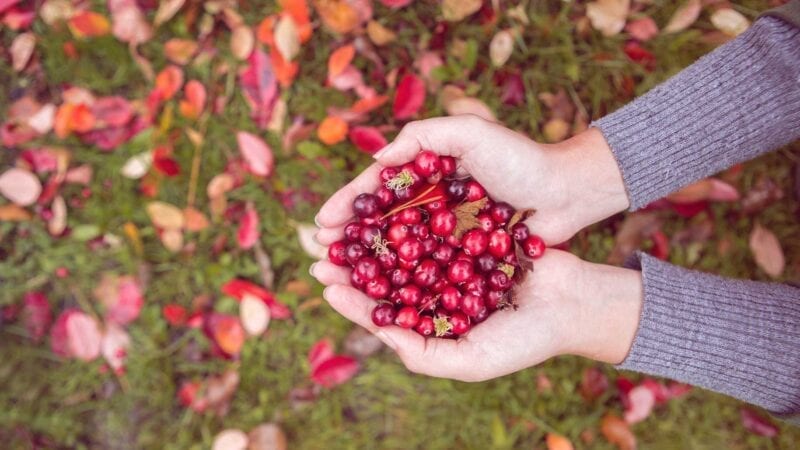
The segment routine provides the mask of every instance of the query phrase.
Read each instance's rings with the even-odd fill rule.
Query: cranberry
[[[394,308],[391,304],[385,303],[381,303],[374,308],[371,315],[373,323],[378,326],[387,326],[393,323],[396,317],[396,313]]]
[[[370,216],[364,217],[360,219],[361,224],[365,226],[376,226],[381,229],[385,229],[388,224],[388,220],[381,215],[380,211]]]
[[[397,253],[401,260],[412,261],[418,260],[422,255],[424,250],[422,244],[417,240],[413,238],[409,238],[401,242],[400,243],[397,248]]]
[[[360,240],[363,245],[368,248],[371,248],[376,241],[376,238],[381,239],[381,231],[379,227],[374,225],[369,225],[367,226],[363,226],[360,233]]]
[[[470,262],[462,260],[457,260],[449,263],[447,270],[447,277],[450,282],[458,284],[465,282],[473,275],[473,268]]]
[[[415,191],[413,188],[409,187],[395,190],[395,198],[399,201],[404,202],[410,200],[414,197]]]
[[[491,208],[490,212],[491,216],[495,223],[499,225],[503,225],[509,221],[513,215],[515,211],[512,206],[505,202],[498,202]]]
[[[440,243],[437,247],[431,254],[432,259],[442,266],[446,266],[453,258],[455,251],[452,247],[445,243]]]
[[[440,200],[436,200],[431,202],[424,205],[425,210],[426,210],[431,214],[436,212],[437,211],[443,210],[447,207],[445,202]]]
[[[487,273],[495,269],[497,265],[497,261],[490,253],[484,253],[475,258],[475,263],[476,267],[479,271],[483,273]]]
[[[389,280],[383,276],[377,276],[376,278],[366,283],[365,292],[368,296],[374,299],[382,299],[386,298],[389,293],[391,288]]]
[[[405,306],[398,311],[394,323],[400,327],[409,329],[414,327],[418,324],[419,320],[419,314],[415,308],[411,306]]]
[[[435,293],[441,293],[446,287],[450,285],[448,281],[445,277],[441,277],[430,287],[430,291],[431,291]]]
[[[503,229],[496,229],[489,236],[488,252],[496,257],[501,258],[510,252],[512,248],[512,240],[510,235]]]
[[[378,263],[376,259],[369,256],[365,256],[358,260],[355,266],[353,272],[357,274],[362,280],[366,281],[370,281],[376,278],[380,272],[380,268]]]
[[[477,256],[486,251],[489,241],[488,235],[484,231],[477,229],[466,231],[462,239],[462,246],[466,254],[472,256]]]
[[[385,183],[391,180],[397,176],[400,171],[399,167],[384,167],[380,172],[379,177],[382,182]]]
[[[481,309],[485,308],[484,301],[480,296],[469,293],[463,296],[461,303],[460,310],[465,314],[471,317],[475,316],[479,313]]]
[[[484,298],[485,306],[491,311],[497,310],[502,301],[503,302],[506,294],[505,292],[497,291],[489,291]]]
[[[468,255],[462,250],[463,251],[459,251],[454,257],[453,260],[463,260],[468,262],[471,264],[473,263],[473,259],[472,257]]]
[[[391,284],[396,287],[399,287],[409,283],[412,277],[410,271],[400,268],[391,270],[388,274]]]
[[[441,163],[438,155],[428,150],[424,150],[418,153],[414,161],[414,165],[416,173],[423,177],[430,177],[437,173],[441,168]]]
[[[462,296],[458,289],[451,285],[442,290],[441,294],[440,299],[441,306],[445,309],[449,311],[455,311],[460,308]]]
[[[407,260],[399,257],[398,262],[398,266],[403,269],[410,271],[413,271],[419,264],[419,259]]]
[[[398,219],[401,223],[408,225],[416,224],[421,222],[422,218],[422,212],[417,208],[413,207],[411,208],[407,208],[402,210],[397,213]]]
[[[471,180],[466,183],[466,200],[469,202],[477,201],[485,197],[486,193],[485,189],[477,182],[473,180]]]
[[[347,261],[351,266],[355,266],[358,260],[368,254],[367,248],[359,243],[352,243],[347,246],[346,251],[346,257]]]
[[[347,244],[343,241],[339,241],[330,245],[328,252],[328,259],[333,263],[339,266],[348,266],[346,255]]]
[[[355,222],[351,222],[345,226],[344,231],[345,238],[349,241],[352,242],[360,241],[360,234],[362,227],[361,223]]]
[[[490,215],[485,213],[483,214],[479,214],[476,218],[479,225],[479,229],[483,230],[484,232],[489,233],[495,229],[495,224]]]
[[[470,330],[470,322],[468,317],[464,313],[460,312],[454,312],[450,318],[450,323],[452,326],[451,332],[456,335],[462,335]]]
[[[439,244],[435,237],[430,236],[420,241],[423,247],[423,254],[427,256],[432,254],[435,250]]]
[[[429,316],[422,316],[414,329],[416,332],[425,337],[430,336],[434,333],[435,329],[433,318]]]
[[[484,321],[488,318],[490,312],[488,308],[484,307],[472,318],[474,323],[476,324],[480,323]]]
[[[446,237],[445,236],[444,242],[451,246],[452,247],[456,248],[460,248],[461,246],[461,239],[457,237],[454,235],[450,235]]]
[[[378,211],[380,206],[378,197],[372,194],[362,193],[355,198],[353,202],[353,211],[358,217],[362,218],[374,215]]]
[[[466,183],[461,180],[452,180],[447,186],[446,192],[449,199],[454,202],[459,202],[463,200],[466,196],[467,192]]]
[[[401,171],[406,172],[407,176],[409,176],[412,180],[412,186],[417,186],[423,181],[423,177],[422,177],[416,172],[415,165],[413,162],[403,165]]]
[[[405,225],[401,223],[395,223],[389,227],[387,234],[387,238],[390,244],[394,244],[395,246],[410,237],[411,234],[409,228]]]
[[[421,301],[423,294],[421,288],[413,284],[408,284],[398,289],[398,295],[401,302],[406,305],[410,306],[414,306],[418,305]]]
[[[473,274],[464,283],[462,288],[464,292],[472,293],[479,296],[483,296],[487,290],[486,287],[486,279],[479,274]]]
[[[440,169],[443,176],[447,176],[455,173],[457,166],[455,158],[448,156],[441,156],[440,159],[441,168]]]
[[[350,277],[351,285],[359,289],[363,289],[365,287],[367,280],[365,280],[355,271],[351,271]]]
[[[378,199],[379,204],[381,208],[386,208],[390,206],[394,202],[395,196],[395,192],[385,186],[378,189],[375,194]]]
[[[489,275],[487,279],[488,284],[491,289],[497,291],[505,291],[509,289],[512,285],[512,281],[505,272],[498,270],[493,270]]]
[[[443,237],[450,235],[455,229],[457,222],[456,215],[451,211],[445,210],[434,212],[430,219],[430,229],[433,234]]]
[[[430,234],[429,227],[421,223],[418,223],[411,226],[411,233],[416,237],[420,239],[427,238]]]
[[[535,235],[531,235],[522,243],[522,250],[525,255],[531,258],[538,258],[542,256],[544,252],[546,247],[544,242],[541,237]]]
[[[414,273],[414,281],[418,286],[425,287],[429,287],[439,280],[441,275],[440,273],[438,264],[431,259],[427,259],[420,262]]]
[[[514,240],[521,243],[527,239],[530,235],[530,231],[526,224],[519,222],[514,225],[511,229],[511,234]]]
[[[518,261],[515,253],[513,252],[508,253],[510,254],[505,255],[502,259],[504,263],[516,266],[518,265]]]
[[[393,269],[397,266],[398,260],[397,253],[390,251],[386,251],[379,254],[375,257],[383,270],[389,270]]]

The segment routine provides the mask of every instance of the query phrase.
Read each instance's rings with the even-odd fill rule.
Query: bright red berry
[[[460,308],[462,312],[471,317],[475,316],[485,307],[483,299],[480,296],[468,293],[463,296]]]
[[[449,263],[447,270],[447,277],[450,282],[457,284],[465,282],[473,275],[473,268],[470,262],[462,260],[457,260]]]
[[[465,314],[461,312],[454,312],[450,318],[450,323],[452,326],[451,332],[456,335],[462,335],[469,331],[471,327],[469,318]]]
[[[425,288],[429,287],[438,281],[441,275],[438,264],[433,259],[427,259],[420,262],[419,266],[415,269],[414,276],[414,281],[417,285]]]
[[[401,260],[411,261],[415,261],[419,259],[422,255],[424,250],[422,244],[418,240],[413,238],[409,238],[401,242],[400,243],[397,248],[397,254]]]
[[[366,282],[373,280],[379,275],[380,271],[379,264],[375,258],[369,256],[365,256],[358,260],[354,268],[353,273],[356,273],[360,278]]]
[[[377,276],[376,278],[366,283],[365,292],[368,296],[374,299],[385,299],[389,295],[391,287],[389,280],[383,276]]]
[[[430,336],[434,333],[435,329],[433,318],[429,316],[422,316],[414,329],[416,332],[425,337]]]
[[[394,323],[400,327],[409,329],[414,327],[418,324],[419,320],[419,314],[415,308],[411,306],[405,306],[398,311]]]
[[[449,311],[455,311],[459,309],[461,302],[462,296],[458,289],[452,285],[443,289],[441,293],[440,300],[441,306],[445,309]]]
[[[476,218],[479,225],[479,229],[483,230],[484,232],[489,233],[495,228],[495,224],[491,217],[487,212],[483,214],[479,214]]]
[[[525,255],[531,258],[538,258],[542,256],[545,251],[546,246],[542,238],[536,235],[531,235],[522,243],[522,250]]]
[[[401,302],[406,305],[411,306],[416,306],[421,302],[423,294],[421,288],[416,285],[412,284],[408,284],[398,289],[398,295]]]
[[[447,176],[455,173],[457,166],[455,158],[448,156],[441,156],[440,159],[441,168],[440,169],[443,176]]]
[[[489,243],[489,239],[487,233],[479,229],[473,229],[466,232],[463,237],[461,243],[465,253],[470,256],[477,256],[486,251]]]
[[[397,246],[411,235],[410,230],[407,225],[400,223],[395,223],[389,227],[387,234],[387,239],[392,246]]]
[[[383,270],[389,270],[393,269],[397,266],[398,262],[398,258],[396,253],[390,250],[377,254],[376,258],[382,269]]]
[[[466,188],[467,192],[466,195],[466,200],[469,202],[480,200],[486,196],[486,191],[477,181],[471,180],[466,183]]]
[[[381,303],[374,308],[371,315],[374,324],[381,327],[391,325],[394,321],[396,317],[396,312],[394,308],[391,304],[385,303]]]
[[[455,229],[457,222],[456,216],[452,211],[446,210],[441,210],[432,214],[430,221],[430,229],[433,234],[443,237],[450,235]]]
[[[419,223],[422,219],[422,215],[421,211],[417,208],[413,208],[404,209],[397,213],[398,220],[402,223],[407,225],[411,225]]]
[[[441,163],[438,155],[428,150],[423,150],[417,154],[414,163],[415,171],[422,177],[426,178],[435,175],[441,168]]]
[[[489,234],[489,241],[487,249],[489,253],[496,257],[501,258],[510,252],[512,247],[512,240],[510,235],[503,229],[497,229]]]
[[[330,245],[328,249],[328,259],[333,263],[339,266],[348,266],[346,255],[347,244],[343,241],[339,241]]]
[[[382,208],[386,208],[390,206],[394,202],[395,196],[394,191],[384,186],[377,190],[375,194],[378,199],[379,205]]]
[[[432,259],[442,266],[447,266],[453,259],[454,254],[455,256],[455,251],[452,247],[445,243],[440,243],[437,247],[432,253],[431,256]]]
[[[386,167],[381,170],[379,175],[381,182],[385,184],[387,182],[393,179],[397,176],[400,171],[399,167]]]

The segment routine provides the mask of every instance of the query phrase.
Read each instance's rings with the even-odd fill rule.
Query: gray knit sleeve
[[[626,106],[594,123],[603,133],[617,159],[628,193],[632,210],[637,209],[680,188],[685,185],[790,142],[800,137],[800,30],[776,17],[762,17],[746,32],[710,53],[676,75]]]
[[[800,415],[800,289],[781,284],[734,280],[677,267],[642,253],[628,265],[641,269],[644,289],[644,302],[638,330],[628,357],[617,367],[670,378],[720,392],[760,406],[779,416],[790,417]]]

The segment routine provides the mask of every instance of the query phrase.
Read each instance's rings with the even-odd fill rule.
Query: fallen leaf
[[[273,70],[273,61],[260,49],[255,49],[248,59],[248,67],[239,75],[243,94],[251,110],[251,116],[258,126],[263,129],[269,124],[278,95],[278,80]],[[278,52],[273,52],[274,55],[280,56]]]
[[[49,103],[44,105],[34,114],[27,120],[27,124],[33,129],[40,134],[44,134],[50,131],[53,127],[56,109],[55,105]]]
[[[628,406],[624,414],[625,421],[630,424],[634,424],[645,420],[651,413],[656,401],[653,391],[646,386],[640,385],[632,389],[628,394]]]
[[[180,305],[176,304],[167,304],[162,309],[162,314],[165,319],[170,325],[175,326],[181,326],[185,324],[187,319],[188,314],[186,308]]]
[[[740,197],[737,189],[733,186],[721,180],[713,178],[707,178],[686,186],[678,191],[667,196],[667,199],[674,203],[682,203],[680,204],[692,203],[704,200],[730,202],[739,200]]]
[[[288,14],[293,20],[298,28],[299,35],[301,44],[306,42],[312,37],[313,29],[310,19],[310,12],[306,0],[279,0],[278,3],[286,14]]]
[[[643,42],[647,41],[658,35],[659,31],[658,27],[654,20],[650,17],[645,17],[628,22],[625,29],[630,35],[633,38]]]
[[[365,358],[377,352],[383,347],[383,343],[373,334],[361,327],[356,327],[345,337],[344,346],[345,351],[360,358]]]
[[[348,134],[349,140],[357,147],[366,153],[373,154],[387,145],[387,140],[378,128],[370,126],[356,126],[351,128]]]
[[[38,14],[47,25],[52,26],[58,22],[64,22],[66,21],[75,14],[75,8],[69,0],[45,0],[38,9]],[[17,3],[22,0],[10,0],[10,2]],[[0,14],[3,8],[0,6]],[[5,2],[7,5],[9,2]]]
[[[780,430],[774,424],[751,408],[747,407],[741,407],[740,412],[741,421],[744,428],[750,432],[757,435],[771,438],[777,436]]]
[[[262,334],[267,330],[270,320],[269,310],[266,305],[261,299],[251,295],[245,294],[239,306],[240,318],[243,327],[249,336],[258,336]]]
[[[442,13],[445,20],[454,22],[462,20],[480,10],[482,4],[482,0],[444,0],[442,3]]]
[[[482,208],[483,209],[488,203],[488,197],[483,198],[472,202],[466,202],[461,204],[454,208],[454,213],[457,219],[457,225],[453,232],[454,235],[459,238],[467,231],[481,226],[477,216]]]
[[[86,361],[90,361],[96,358],[100,355],[101,345],[101,336],[99,324],[92,316],[80,311],[75,311],[66,318],[66,326],[67,346],[70,356]]]
[[[345,34],[351,32],[358,26],[360,19],[358,11],[345,0],[314,0],[314,6],[321,18],[324,25],[336,33]]]
[[[355,54],[355,47],[350,44],[338,48],[332,52],[328,60],[327,66],[328,68],[328,77],[333,78],[342,73],[347,66],[349,66]]]
[[[546,437],[547,450],[574,450],[573,446],[569,439],[561,435],[553,433],[548,433]]]
[[[587,401],[592,401],[600,397],[608,388],[608,380],[604,373],[598,368],[593,366],[584,370],[582,376],[579,390],[582,397]]]
[[[237,356],[240,352],[245,340],[245,336],[244,331],[238,317],[224,314],[216,314],[217,318],[211,327],[211,330],[214,340],[222,351],[231,356]]]
[[[757,265],[772,278],[779,278],[785,269],[785,257],[779,241],[773,232],[762,226],[758,223],[756,223],[750,235],[749,242],[749,246]]]
[[[300,50],[300,41],[298,29],[293,19],[287,15],[283,15],[275,25],[273,38],[275,43],[275,48],[278,50],[285,61],[291,61],[296,57]]]
[[[98,13],[91,11],[80,11],[71,17],[68,22],[68,26],[73,35],[77,38],[87,38],[103,36],[110,32],[110,23],[106,17]]]
[[[627,423],[618,417],[608,413],[601,421],[601,431],[605,438],[611,443],[615,445],[621,450],[635,450],[637,447],[635,435],[631,431]]]
[[[29,337],[35,342],[41,341],[52,321],[52,315],[50,303],[44,293],[38,292],[29,292],[24,295],[23,305],[22,320]]]
[[[490,57],[492,64],[496,67],[500,67],[505,64],[513,53],[514,43],[514,39],[512,33],[508,30],[501,30],[495,34],[490,43],[489,49]]]
[[[367,33],[371,41],[378,46],[383,46],[395,41],[397,37],[395,33],[378,22],[373,20],[367,24]]]
[[[198,232],[208,228],[209,224],[208,220],[205,215],[200,211],[193,207],[188,207],[183,210],[183,214],[185,223],[185,229],[190,232]]]
[[[785,195],[783,189],[772,179],[768,177],[762,177],[757,180],[755,184],[750,190],[746,192],[741,200],[741,206],[743,211],[747,214],[754,214],[761,211],[770,205],[782,199]],[[797,180],[800,180],[798,176]]]
[[[327,116],[320,124],[317,130],[317,135],[321,142],[325,143],[327,145],[334,145],[343,141],[347,137],[348,129],[349,128],[347,122],[340,118],[335,116]]]
[[[101,353],[111,368],[115,370],[121,369],[124,365],[124,363],[130,343],[130,337],[127,332],[118,325],[114,323],[108,323],[103,331],[101,343]]]
[[[179,109],[182,115],[187,118],[192,119],[198,118],[204,109],[207,95],[206,90],[203,84],[196,80],[191,80],[184,86],[184,95],[185,99],[180,102]]]
[[[23,70],[28,63],[34,51],[36,43],[36,36],[31,32],[26,32],[18,35],[14,38],[9,48],[12,59],[12,66],[13,70],[19,72]]]
[[[184,4],[186,0],[162,0],[160,2],[154,18],[154,25],[157,27],[171,19],[181,8]]]
[[[271,423],[265,423],[254,428],[248,433],[249,443],[248,450],[287,450],[287,439],[284,432],[277,424]]]
[[[237,241],[240,248],[245,250],[250,249],[254,246],[260,237],[260,222],[258,214],[252,202],[248,202],[238,228],[237,235]]]
[[[112,33],[118,40],[136,45],[146,42],[152,38],[152,30],[143,13],[135,0],[111,0],[107,2],[112,18]]]
[[[681,31],[686,29],[692,25],[696,21],[700,14],[702,9],[702,4],[700,0],[688,0],[687,2],[677,9],[663,30],[666,33],[672,33]]]
[[[351,357],[341,355],[337,355],[325,360],[316,366],[312,371],[311,378],[313,382],[327,388],[331,388],[344,383],[353,377],[359,371],[359,365],[357,361]]]
[[[174,205],[165,202],[157,201],[149,203],[146,207],[146,211],[152,222],[155,226],[164,229],[179,230],[184,227],[184,217],[182,211]]]
[[[212,199],[223,198],[225,194],[233,189],[236,183],[234,177],[227,173],[222,173],[214,176],[210,181],[207,187],[207,195]]]
[[[125,177],[131,179],[138,179],[143,177],[149,170],[153,160],[153,156],[151,151],[145,151],[129,158],[121,169],[121,174]]]
[[[212,445],[212,450],[247,450],[249,441],[247,434],[240,430],[236,429],[226,429],[217,434],[214,438]]]
[[[183,84],[183,71],[178,66],[170,65],[161,71],[156,77],[155,83],[156,87],[155,89],[158,93],[161,100],[169,100],[176,94]]]
[[[240,60],[246,60],[252,53],[255,46],[255,38],[252,29],[246,25],[243,24],[236,27],[232,30],[230,44],[231,51],[234,56],[235,57]]]
[[[29,171],[18,168],[12,168],[0,175],[0,193],[11,202],[19,206],[28,206],[35,203],[42,191],[42,187],[41,183],[37,177]]]
[[[645,237],[649,236],[661,227],[662,220],[654,212],[639,212],[628,214],[616,233],[613,248],[607,259],[607,263],[614,265],[619,265],[623,264],[626,258],[638,249]]]
[[[53,236],[60,236],[65,231],[67,224],[67,208],[64,199],[59,195],[53,199],[50,209],[52,216],[48,222],[48,232]]]
[[[605,36],[612,36],[617,34],[623,30],[630,8],[630,0],[600,0],[593,2],[589,2],[586,6],[586,14],[594,28],[599,31]]]
[[[721,8],[712,13],[710,19],[714,27],[726,34],[733,37],[737,36],[747,30],[750,25],[750,21],[743,15],[737,11],[731,8]]]
[[[246,166],[249,172],[258,176],[267,177],[272,174],[274,167],[274,157],[271,148],[259,137],[253,134],[240,130],[237,134],[237,141],[239,150],[245,161]]]
[[[167,41],[164,45],[164,55],[172,62],[176,64],[183,65],[188,63],[197,51],[198,45],[195,41],[187,39],[173,38]]]
[[[407,119],[417,114],[424,104],[426,95],[425,86],[424,82],[413,74],[406,74],[399,82],[396,91],[393,106],[393,110],[394,118],[400,120]]]
[[[19,222],[27,221],[31,220],[32,216],[28,211],[21,207],[12,203],[8,204],[0,205],[0,221]]]
[[[277,301],[273,293],[264,288],[246,280],[234,278],[222,285],[221,290],[224,294],[228,295],[240,301],[242,300],[245,294],[249,294],[259,298],[266,303],[270,310],[270,314],[271,318],[280,320],[291,318],[291,310],[285,305]]]
[[[109,273],[104,273],[95,287],[93,291],[93,295],[103,306],[105,310],[105,319],[109,322],[125,325],[133,321],[140,315],[144,301],[139,282],[131,275],[119,276]]]

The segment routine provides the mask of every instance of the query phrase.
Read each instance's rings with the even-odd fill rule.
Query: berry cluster
[[[413,161],[402,166],[384,168],[380,174],[382,185],[375,193],[358,194],[353,203],[353,211],[357,219],[345,226],[344,239],[329,246],[329,260],[335,264],[352,268],[351,284],[378,302],[372,313],[372,321],[379,326],[395,325],[415,330],[423,336],[454,337],[465,334],[472,326],[485,320],[493,311],[512,304],[511,288],[522,276],[521,259],[540,257],[546,248],[542,239],[530,233],[523,221],[526,215],[506,203],[491,200],[482,186],[474,179],[456,177],[456,159],[422,150]]]

